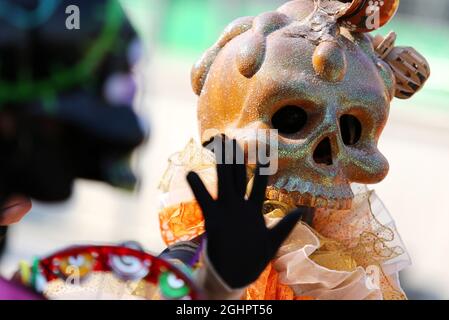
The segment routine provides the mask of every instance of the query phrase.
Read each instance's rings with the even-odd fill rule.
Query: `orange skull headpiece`
[[[409,98],[422,87],[430,72],[426,60],[411,48],[394,47],[395,34],[373,38],[365,33],[388,22],[396,12],[399,0],[367,1],[298,0],[289,2],[276,11],[238,19],[230,24],[216,44],[208,50],[192,70],[192,86],[199,98],[199,121],[202,143],[212,138],[205,133],[212,129],[225,133],[238,129],[278,129],[279,169],[271,178],[267,194],[268,199],[288,201],[296,205],[342,209],[350,209],[353,196],[350,183],[370,184],[380,182],[387,175],[389,164],[377,148],[377,143],[388,118],[390,102],[394,97]]]

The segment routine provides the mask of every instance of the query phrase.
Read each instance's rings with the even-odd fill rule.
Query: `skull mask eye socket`
[[[293,134],[297,133],[303,129],[307,122],[308,118],[306,111],[302,108],[298,106],[289,105],[283,107],[274,114],[271,121],[273,128],[278,130],[280,134]]]
[[[341,134],[344,144],[348,146],[352,146],[356,144],[360,140],[362,133],[362,127],[361,123],[355,116],[351,115],[343,115],[340,119],[340,126]]]

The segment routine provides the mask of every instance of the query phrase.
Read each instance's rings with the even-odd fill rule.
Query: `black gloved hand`
[[[268,180],[268,176],[263,176],[259,174],[260,169],[256,169],[252,191],[248,199],[244,199],[247,184],[245,164],[219,164],[224,162],[217,159],[218,189],[218,199],[214,200],[208,192],[198,175],[192,171],[188,174],[187,179],[204,215],[207,240],[207,255],[213,266],[224,281],[232,288],[242,288],[256,281],[292,230],[302,215],[302,209],[296,210],[288,215],[272,229],[267,229],[262,210]],[[234,140],[233,142],[236,152],[243,152]]]

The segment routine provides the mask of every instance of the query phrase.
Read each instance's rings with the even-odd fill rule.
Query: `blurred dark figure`
[[[23,195],[43,201],[62,201],[70,196],[74,179],[82,178],[106,182],[114,186],[130,189],[135,185],[136,179],[129,165],[129,158],[132,151],[145,140],[146,134],[141,121],[132,108],[133,99],[136,88],[131,75],[131,68],[139,57],[139,43],[117,0],[0,0],[0,204],[4,204],[17,195]],[[0,235],[6,231],[5,227],[0,227]]]

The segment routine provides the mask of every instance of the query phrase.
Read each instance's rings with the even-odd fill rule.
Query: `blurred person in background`
[[[101,181],[116,187],[133,189],[136,179],[129,165],[130,153],[146,139],[147,131],[144,122],[132,108],[136,87],[131,70],[140,57],[142,49],[135,33],[117,0],[76,1],[54,0],[1,0],[0,5],[0,201],[1,205],[0,224],[0,239],[4,237],[7,226],[17,222],[31,209],[31,201],[28,197],[51,202],[66,200],[71,194],[74,178],[80,178]]]

